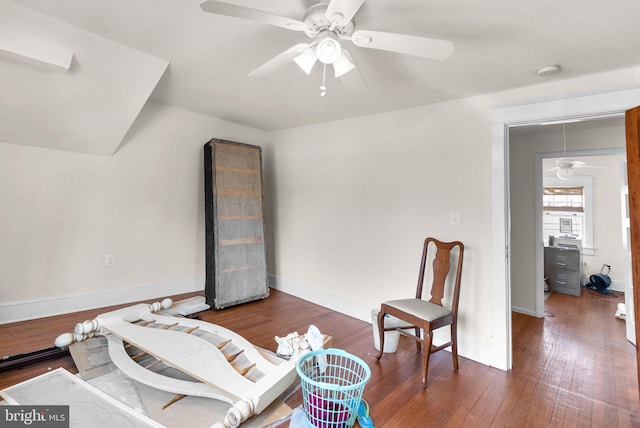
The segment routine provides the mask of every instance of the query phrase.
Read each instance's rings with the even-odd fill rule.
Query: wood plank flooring
[[[263,348],[275,350],[274,335],[282,336],[294,330],[304,334],[310,324],[314,324],[324,333],[332,335],[334,347],[342,348],[363,358],[371,367],[372,377],[365,389],[364,396],[371,406],[371,415],[376,427],[601,427],[640,427],[640,410],[634,346],[626,340],[624,322],[613,317],[618,303],[624,301],[621,293],[607,296],[585,289],[580,298],[553,293],[546,301],[546,317],[542,319],[513,313],[513,370],[505,373],[461,357],[459,372],[452,371],[450,353],[442,352],[432,355],[427,390],[421,388],[420,369],[421,360],[411,339],[401,337],[397,353],[384,355],[380,361],[376,361],[370,324],[272,289],[270,298],[218,311],[209,310],[200,314],[201,319],[230,328]],[[0,355],[12,355],[50,347],[58,334],[72,330],[77,322],[92,318],[104,309],[0,326]],[[0,374],[0,389],[57,367],[75,368],[69,356]],[[302,398],[299,390],[286,401],[292,408],[302,403]]]

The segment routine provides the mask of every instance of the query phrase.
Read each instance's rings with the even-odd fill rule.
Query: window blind
[[[546,211],[584,212],[584,188],[575,186],[561,186],[556,187],[544,187],[543,192],[543,209]]]

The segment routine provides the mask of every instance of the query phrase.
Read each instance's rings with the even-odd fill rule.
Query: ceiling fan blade
[[[600,165],[595,165],[583,163],[584,164],[577,164],[572,166],[575,168],[582,168],[580,169],[592,168],[599,169],[606,168],[606,166]]]
[[[359,47],[370,48],[390,51],[443,61],[450,57],[453,53],[453,43],[445,40],[427,38],[400,34],[365,30],[356,30],[351,37],[353,43]]]
[[[256,21],[276,26],[295,31],[304,31],[308,29],[307,25],[301,21],[259,10],[226,3],[216,0],[206,0],[200,4],[201,9],[206,12],[233,17]]]
[[[337,25],[345,25],[351,21],[364,2],[364,0],[331,0],[325,14],[329,21]]]
[[[353,59],[347,50],[343,49],[343,54],[355,67],[339,78],[347,90],[348,92],[358,94],[366,93],[368,90],[367,84],[362,77]]]
[[[308,49],[310,45],[306,43],[299,43],[279,54],[249,74],[249,77],[254,78],[262,78],[268,76],[282,67],[293,61],[293,59]]]
[[[557,167],[550,168],[552,169],[547,169],[546,172],[548,172],[555,171],[559,169],[559,167],[555,166]]]

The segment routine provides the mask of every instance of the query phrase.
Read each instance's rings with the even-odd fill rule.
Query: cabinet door
[[[267,297],[269,293],[267,272],[265,223],[263,211],[262,158],[261,147],[214,139],[204,145],[205,161],[206,280],[205,285],[206,302],[217,309]]]

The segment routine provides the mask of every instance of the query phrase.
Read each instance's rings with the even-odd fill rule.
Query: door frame
[[[512,352],[510,274],[509,262],[510,258],[510,250],[509,239],[510,235],[509,216],[509,164],[509,128],[515,126],[529,125],[542,122],[563,121],[580,119],[585,120],[623,114],[627,110],[637,105],[640,98],[640,87],[609,92],[581,95],[517,105],[497,107],[491,109],[491,195],[492,217],[491,223],[492,297],[492,336],[490,365],[505,370],[512,369]]]

